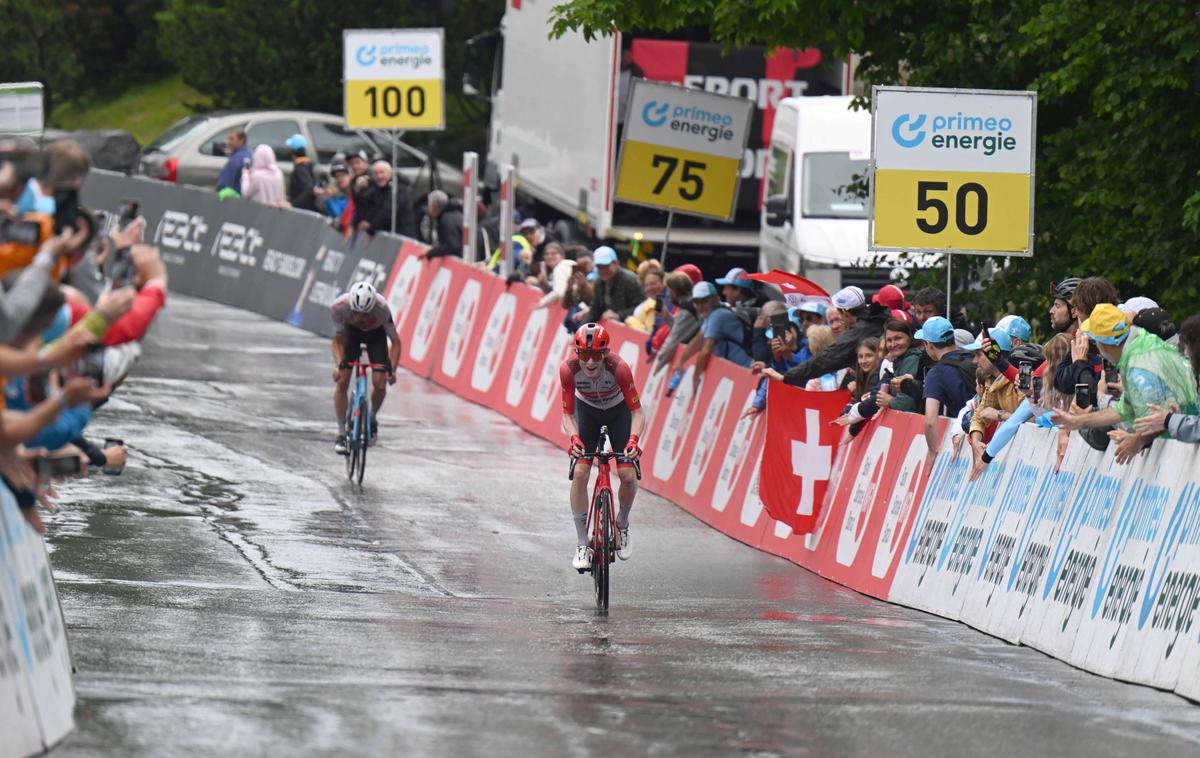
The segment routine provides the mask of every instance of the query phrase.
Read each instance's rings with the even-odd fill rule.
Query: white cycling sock
[[[572,513],[577,535],[577,545],[588,545],[587,524],[587,519],[588,515],[586,511],[581,513]]]

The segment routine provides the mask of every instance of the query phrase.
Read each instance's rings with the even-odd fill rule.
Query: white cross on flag
[[[809,392],[771,380],[768,390],[766,438],[760,471],[759,494],[766,510],[776,520],[790,525],[796,534],[809,533],[815,528],[825,496],[836,446],[843,429],[830,423],[839,416],[850,399],[849,392]]]

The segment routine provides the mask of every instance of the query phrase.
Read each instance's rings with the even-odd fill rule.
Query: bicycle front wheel
[[[355,409],[352,407],[347,410],[345,427],[346,435],[346,445],[347,449],[345,454],[346,462],[346,470],[348,479],[353,483],[358,463],[358,456],[356,444],[356,438]]]
[[[358,437],[356,444],[359,451],[359,459],[357,473],[357,484],[361,486],[365,470],[367,457],[367,451],[370,439],[370,410],[369,403],[365,397],[360,400],[359,409]]]
[[[612,557],[612,540],[614,536],[611,532],[611,495],[608,491],[600,492],[596,516],[596,523],[593,535],[593,557],[592,566],[597,606],[598,610],[607,611],[609,607],[610,568]]]

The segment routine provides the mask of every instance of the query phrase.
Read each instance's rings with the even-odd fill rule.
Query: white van
[[[871,117],[869,110],[849,110],[853,97],[789,97],[779,101],[771,134],[768,178],[760,228],[760,272],[776,268],[800,274],[833,292],[842,287],[843,270],[869,265],[867,179],[870,155]]]

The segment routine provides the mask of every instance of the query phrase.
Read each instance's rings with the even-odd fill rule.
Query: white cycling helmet
[[[371,311],[375,304],[377,296],[375,288],[369,282],[358,282],[351,286],[349,293],[349,304],[352,311],[364,313]]]

